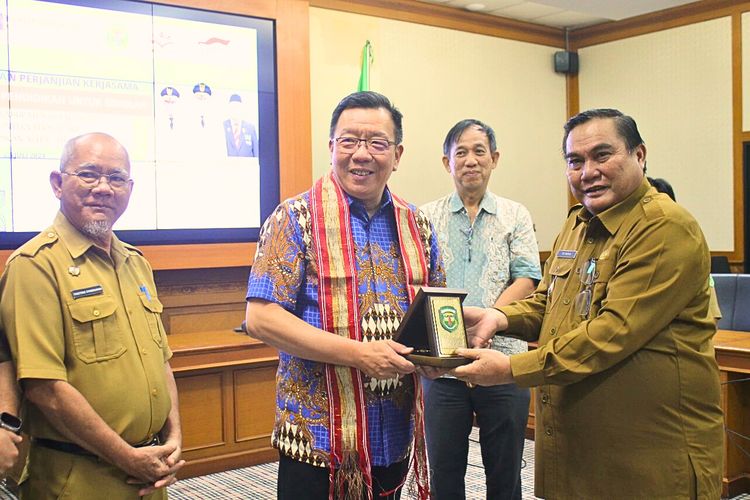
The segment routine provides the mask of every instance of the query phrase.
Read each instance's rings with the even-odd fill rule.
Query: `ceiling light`
[[[482,11],[486,8],[485,4],[479,3],[469,3],[471,4],[467,4],[464,8],[469,11],[475,12]]]

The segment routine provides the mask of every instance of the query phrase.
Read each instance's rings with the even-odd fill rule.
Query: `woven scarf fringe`
[[[365,498],[372,499],[372,491],[371,486],[366,479],[365,475],[360,466],[357,452],[345,452],[341,466],[334,472],[335,490],[335,498],[339,499],[356,500]]]
[[[429,477],[424,424],[424,407],[423,394],[421,382],[416,374],[412,374],[414,381],[415,388],[414,417],[414,438],[412,467],[414,472],[414,482],[409,485],[409,491],[413,498],[424,500],[428,499],[430,494],[429,487]],[[413,491],[416,485],[417,492]]]

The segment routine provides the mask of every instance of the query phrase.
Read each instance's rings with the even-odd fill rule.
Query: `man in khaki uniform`
[[[536,386],[535,494],[545,498],[720,498],[723,455],[723,426],[718,369],[711,340],[716,329],[709,311],[709,251],[697,221],[682,207],[650,186],[643,173],[647,152],[633,119],[613,109],[586,111],[568,120],[563,146],[571,191],[582,204],[572,208],[547,262],[542,282],[530,298],[496,309],[466,308],[466,318],[472,345],[483,346],[497,332],[539,342],[539,349],[510,356],[488,349],[464,350],[462,354],[476,361],[452,372],[462,380],[483,385],[514,382],[521,386]]]
[[[60,210],[52,225],[12,254],[0,282],[0,326],[6,331],[27,403],[26,419],[32,440],[28,464],[29,476],[20,486],[20,497],[38,499],[66,497],[79,499],[98,498],[138,498],[140,493],[152,498],[166,498],[165,486],[173,483],[181,465],[181,434],[175,382],[168,361],[171,355],[159,314],[163,310],[157,295],[150,266],[137,248],[121,242],[112,232],[112,226],[126,209],[133,186],[128,155],[122,145],[109,135],[94,132],[69,140],[64,149],[59,170],[49,174],[55,196],[60,200]]]

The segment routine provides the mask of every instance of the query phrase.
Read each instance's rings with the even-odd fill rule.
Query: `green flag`
[[[370,90],[370,66],[374,60],[372,53],[372,46],[369,40],[367,40],[362,50],[361,71],[357,89],[359,91],[365,91]]]

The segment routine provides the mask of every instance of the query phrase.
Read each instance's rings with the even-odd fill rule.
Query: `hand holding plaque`
[[[442,367],[453,367],[468,363],[472,361],[456,354],[456,349],[468,347],[461,303],[468,293],[464,290],[433,287],[421,287],[407,311],[395,334],[395,340],[415,350],[407,358],[415,364]]]

